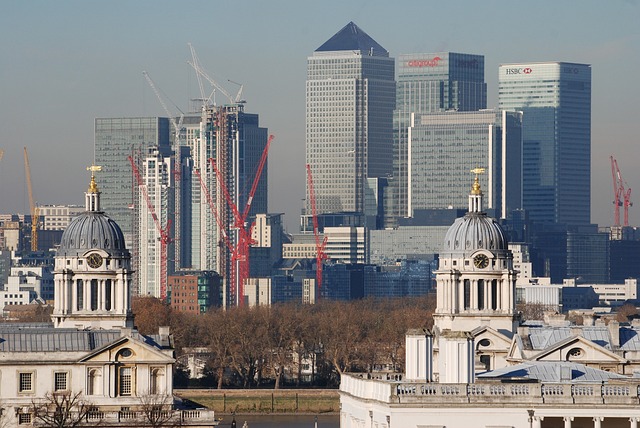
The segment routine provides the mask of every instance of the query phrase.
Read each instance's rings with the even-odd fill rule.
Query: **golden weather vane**
[[[102,166],[92,165],[90,166],[85,168],[89,171],[91,171],[91,180],[88,192],[91,193],[97,193],[98,189],[97,185],[95,181],[95,172],[98,172],[102,170]]]
[[[474,174],[475,174],[475,177],[474,182],[472,186],[472,194],[477,195],[481,194],[482,193],[480,188],[479,179],[479,174],[482,174],[486,172],[485,168],[482,168],[478,167],[471,170],[469,171]]]

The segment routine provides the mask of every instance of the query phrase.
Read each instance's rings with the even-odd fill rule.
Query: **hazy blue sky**
[[[236,89],[226,79],[243,82],[247,111],[260,114],[261,124],[276,136],[269,158],[270,212],[285,212],[290,232],[297,223],[305,190],[304,147],[304,100],[307,56],[350,21],[354,22],[396,57],[403,53],[450,51],[484,55],[489,107],[497,106],[497,70],[500,63],[532,61],[566,61],[592,64],[592,221],[609,226],[613,217],[609,155],[616,156],[625,179],[632,188],[637,187],[638,203],[631,210],[631,224],[640,224],[639,112],[640,88],[640,9],[637,1],[608,0],[466,1],[348,1],[342,0],[308,1],[297,0],[229,1],[50,1],[0,1],[0,148],[6,151],[0,163],[0,213],[29,211],[21,148],[28,146],[36,200],[43,204],[81,203],[89,180],[85,167],[92,162],[94,117],[147,116],[166,115],[141,73],[146,69],[159,87],[185,112],[191,99],[199,96],[187,43],[194,44],[203,66],[232,92]]]

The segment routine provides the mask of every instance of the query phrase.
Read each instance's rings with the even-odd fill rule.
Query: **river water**
[[[235,415],[236,428],[243,428],[245,421],[248,428],[315,428],[315,416],[311,415],[279,415],[275,416],[267,415]],[[317,418],[317,428],[339,428],[339,415],[319,415]],[[222,428],[230,428],[233,418],[231,415],[224,415],[219,425]]]

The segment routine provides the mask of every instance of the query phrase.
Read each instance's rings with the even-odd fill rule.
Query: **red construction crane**
[[[219,242],[219,246],[227,245],[226,246],[228,250],[232,255],[235,250],[234,246],[226,232],[226,228],[223,226],[223,222],[217,209],[212,199],[209,191],[203,179],[199,170],[195,168],[194,172],[198,176],[201,186],[201,187],[211,211],[214,215],[219,230],[222,236],[221,242]],[[235,296],[235,270],[232,263],[230,275],[231,294]],[[227,267],[225,263],[221,263],[219,269],[222,270],[218,273],[224,278],[227,278]]]
[[[316,246],[316,281],[319,298],[322,285],[322,269],[324,260],[328,258],[325,250],[327,243],[327,236],[321,241],[318,229],[318,220],[316,208],[316,203],[311,168],[309,164],[306,165],[307,175],[307,180],[312,211],[314,233]]]
[[[624,212],[624,226],[629,226],[629,219],[628,215],[629,207],[632,206],[631,197],[631,189],[623,179],[616,159],[610,155],[613,184],[614,196],[614,226],[620,226],[620,208],[622,205]]]
[[[249,247],[253,242],[251,235],[253,224],[247,228],[247,219],[256,190],[264,167],[267,159],[269,149],[274,136],[270,135],[265,146],[254,177],[253,183],[247,198],[242,214],[233,200],[224,180],[222,174],[213,158],[208,158],[216,175],[218,184],[224,194],[226,202],[233,214],[235,221],[234,228],[238,230],[237,244],[232,253],[232,282],[231,286],[232,294],[235,298],[238,306],[243,306],[244,300],[244,284],[250,275]],[[237,295],[233,292],[237,290]]]
[[[173,241],[169,235],[172,223],[171,219],[168,219],[165,227],[163,228],[152,204],[145,185],[132,157],[130,155],[128,158],[138,185],[144,196],[149,212],[151,215],[159,235],[161,257],[160,266],[160,298],[164,301],[167,296],[167,247]]]

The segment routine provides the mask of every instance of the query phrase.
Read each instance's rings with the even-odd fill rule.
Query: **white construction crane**
[[[171,113],[164,101],[159,91],[154,82],[146,71],[141,72],[153,90],[166,113],[169,118],[170,119],[175,131],[175,143],[178,145],[184,145],[186,138],[186,129],[183,128],[184,113],[172,102],[176,108],[180,113],[180,117],[177,123],[175,119],[175,115]]]
[[[243,90],[243,84],[228,79],[228,83],[229,82],[239,86],[239,90],[235,98],[235,102],[238,103],[246,103],[246,101],[241,98]]]
[[[214,88],[222,93],[229,100],[231,104],[235,104],[236,102],[232,96],[221,86],[207,74],[200,64],[194,48],[189,42],[189,45],[192,56],[192,61],[187,61],[195,70],[197,75],[204,77]],[[200,79],[198,76],[198,81],[200,88],[201,93],[204,98],[204,90]]]

